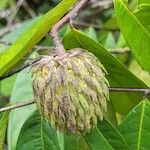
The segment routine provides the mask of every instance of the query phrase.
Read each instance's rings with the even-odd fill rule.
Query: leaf
[[[73,134],[65,133],[64,133],[57,131],[59,145],[60,145],[61,150],[79,150],[77,149],[81,150],[80,149],[84,150],[84,149],[86,146],[86,149],[85,150],[89,150],[87,148],[88,147],[85,142],[83,138],[81,140],[81,137]],[[82,142],[81,149],[80,147],[81,141]]]
[[[147,30],[141,23],[138,19],[127,7],[125,3],[121,0],[114,0],[115,6],[116,15],[118,22],[119,25],[122,33],[126,39],[127,42],[134,56],[137,60],[139,64],[140,64],[142,68],[149,72],[150,72],[150,63],[149,59],[150,55],[150,44],[149,46],[150,40],[150,34]]]
[[[0,116],[0,150],[3,150],[4,142],[6,134],[7,127],[9,115],[10,111],[6,111],[2,116],[1,118]]]
[[[90,37],[97,41],[98,41],[97,35],[95,29],[92,27],[87,28],[84,32],[85,33]]]
[[[116,48],[127,47],[127,45],[126,41],[121,33],[120,33],[116,46]]]
[[[123,149],[128,150],[129,148],[124,138],[120,132],[119,132],[117,128],[112,125],[111,123],[106,120],[102,120],[104,121],[98,121],[97,128],[94,129],[89,133],[85,135],[85,139],[91,150],[96,150],[100,149],[107,150],[112,149],[119,150]]]
[[[90,149],[85,140],[82,136],[79,140],[79,145],[78,150],[90,150]]]
[[[57,131],[58,141],[59,145],[61,150],[64,150],[64,134],[61,132]]]
[[[64,38],[63,42],[67,50],[68,49],[79,47],[81,47],[90,51],[91,52],[99,59],[106,69],[108,73],[108,75],[106,76],[109,82],[111,87],[129,87],[144,88],[148,88],[143,82],[134,75],[123,65],[114,57],[103,47],[98,43],[90,38],[84,34],[74,29]],[[121,92],[117,93],[110,93],[110,98],[116,111],[121,114],[124,115],[128,112],[137,104],[143,99],[143,95],[139,93],[134,93]]]
[[[132,110],[131,111],[126,117],[120,126],[120,132],[122,133],[130,147],[130,149],[134,150],[138,150],[145,149],[145,150],[150,148],[150,141],[149,143],[150,135],[150,104],[148,100],[144,100]]]
[[[12,92],[13,87],[16,79],[16,75],[15,75],[13,76],[12,76],[1,81],[0,82],[0,93],[5,96],[10,96]]]
[[[16,65],[20,60],[20,59],[29,53],[33,47],[35,45],[40,41],[51,28],[66,12],[76,1],[76,0],[64,0],[59,4],[52,10],[47,13],[43,16],[38,19],[35,23],[22,34],[16,41],[0,58],[0,77],[10,69]]]
[[[145,3],[146,4],[150,4],[150,1],[148,0],[138,0],[138,3],[141,4]]]
[[[85,140],[89,146],[90,148],[90,150],[100,150],[98,149],[107,150],[113,150],[113,149],[106,139],[105,138],[97,128],[93,128],[95,129],[91,130],[91,132],[86,134],[84,138],[85,138]]]
[[[129,150],[129,147],[127,143],[126,142],[126,141],[123,136],[118,130],[115,126],[112,125],[109,121],[105,120],[101,121],[98,121],[97,128],[98,126],[98,129],[103,135],[107,140],[112,147],[116,150]]]
[[[149,21],[150,15],[150,2],[149,4],[143,3],[142,0],[139,6],[138,5],[138,10],[134,12],[134,14],[139,20],[142,25],[146,28],[149,33],[150,33],[150,19]]]
[[[118,30],[119,29],[117,21],[115,17],[110,18],[108,21],[105,22],[102,28],[102,29],[110,31],[108,30]],[[111,16],[114,16],[114,12],[113,15]]]
[[[108,32],[108,33],[105,43],[105,47],[107,48],[111,48],[109,49],[114,48],[115,48],[116,43],[115,38],[111,32]]]
[[[46,123],[38,112],[39,111],[36,111],[28,118],[27,119],[22,127],[21,131],[19,135],[17,143],[16,150],[36,150],[38,147],[38,150],[60,150],[59,144],[58,142],[58,138],[55,130],[50,127],[48,123]]]
[[[135,59],[132,59],[132,60],[129,67],[130,71],[131,71],[140,79],[147,85],[150,87],[150,74],[146,71],[141,69],[141,68],[138,63],[137,63]]]
[[[78,150],[79,142],[79,137],[75,135],[68,134],[64,134],[64,150]]]
[[[36,108],[35,105],[29,105],[31,106],[27,106],[11,111],[9,119],[8,132],[8,149],[11,150],[16,150],[16,144],[18,136],[22,126],[26,119],[35,109]],[[18,74],[17,77],[12,93],[10,100],[11,103],[15,103],[23,101],[27,101],[28,100],[33,99],[32,89],[31,82],[31,75],[28,70],[29,69],[26,69]]]

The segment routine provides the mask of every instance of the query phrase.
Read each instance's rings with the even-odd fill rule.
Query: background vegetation
[[[69,25],[65,25],[60,31],[63,40],[62,41],[66,49],[81,47],[90,51],[102,62],[108,73],[107,78],[112,88],[117,87],[126,89],[121,92],[110,92],[110,98],[112,105],[108,111],[108,117],[102,121],[98,121],[97,127],[83,137],[79,136],[64,134],[52,129],[49,124],[44,121],[37,110],[34,104],[17,109],[0,113],[0,149],[19,150],[47,150],[51,149],[58,150],[100,150],[98,149],[107,150],[111,149],[120,150],[138,150],[143,149],[145,150],[150,148],[150,102],[149,104],[150,94],[150,60],[150,1],[148,0],[117,0],[91,0],[73,22],[75,29],[70,29]],[[53,53],[53,45],[51,37],[48,33],[52,27],[72,6],[77,0],[65,0],[61,1],[57,0],[1,0],[0,3],[0,89],[0,108],[4,107],[7,105],[23,102],[33,99],[30,65],[33,59],[46,54]],[[30,66],[24,69],[25,66]]]

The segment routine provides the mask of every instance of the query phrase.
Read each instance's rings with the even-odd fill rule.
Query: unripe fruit
[[[51,126],[57,129],[67,132],[78,134],[84,134],[90,131],[97,123],[97,117],[99,117],[102,121],[103,117],[102,111],[107,109],[107,101],[109,96],[108,83],[105,77],[105,69],[97,58],[91,53],[85,51],[85,50],[77,48],[78,49],[73,49],[67,52],[64,56],[60,57],[56,56],[45,56],[33,66],[33,87],[34,95],[37,105],[37,106],[41,113],[48,122],[50,122]]]

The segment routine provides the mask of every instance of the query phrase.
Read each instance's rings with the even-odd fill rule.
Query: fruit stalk
[[[55,52],[57,56],[61,56],[65,54],[65,50],[63,44],[61,42],[60,36],[58,32],[59,29],[66,23],[70,20],[72,20],[76,17],[78,13],[89,1],[90,0],[82,0],[78,2],[77,2],[75,6],[71,9],[69,13],[66,15],[54,25],[50,33],[50,34],[52,37],[54,44],[55,48]]]

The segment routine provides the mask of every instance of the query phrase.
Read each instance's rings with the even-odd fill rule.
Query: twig
[[[16,15],[18,12],[24,0],[18,0],[17,4],[16,5],[12,11],[12,13],[10,15],[10,19],[8,21],[8,27],[11,27],[12,23],[16,16]]]
[[[35,17],[36,15],[36,14],[29,5],[26,0],[24,0],[23,4],[22,5],[25,10],[29,15],[31,17]]]
[[[150,95],[150,88],[145,89],[135,88],[109,88],[109,91],[112,92],[132,92],[130,93],[135,92],[139,92],[144,94],[145,95],[146,93],[146,97],[149,93]],[[9,106],[5,107],[0,109],[0,113],[5,111],[14,109],[23,107],[29,105],[36,103],[35,102],[35,100],[31,100],[22,102]]]
[[[35,59],[34,60],[29,62],[24,65],[13,70],[7,73],[0,77],[0,81],[13,75],[19,72],[28,67],[32,65],[41,59],[43,57],[39,57]]]
[[[4,28],[0,30],[0,37],[4,35],[6,33],[12,30],[13,30],[16,25],[12,25],[13,22],[15,18],[17,13],[18,13],[19,9],[21,6],[24,0],[18,0],[17,4],[15,5],[17,6],[12,6],[12,8],[8,10],[4,11],[2,11],[0,17],[2,18],[6,18],[7,22],[7,26]]]
[[[124,54],[130,52],[130,49],[127,47],[123,48],[110,49],[109,52],[110,52],[114,54]]]
[[[28,100],[30,101],[19,102],[21,103],[14,104],[10,106],[5,107],[0,109],[0,113],[6,111],[14,109],[23,107],[29,105],[36,103],[35,102],[35,100]]]
[[[148,94],[146,95],[150,94],[150,88],[143,88],[145,89],[137,88],[123,88],[117,87],[119,88],[109,88],[109,91],[112,92],[140,92],[144,94]]]
[[[63,44],[61,43],[60,36],[58,32],[59,27],[60,28],[67,22],[71,19],[74,19],[77,15],[81,8],[83,8],[86,4],[87,2],[88,4],[89,0],[83,0],[79,1],[71,11],[59,21],[54,25],[50,33],[53,39],[53,40],[55,47],[55,51],[58,56],[61,56],[65,54],[65,50]]]
[[[148,98],[147,97],[150,93],[150,88],[145,89],[135,88],[123,88],[117,87],[119,88],[109,88],[109,91],[112,92],[139,92],[143,93],[144,97],[144,98]]]

